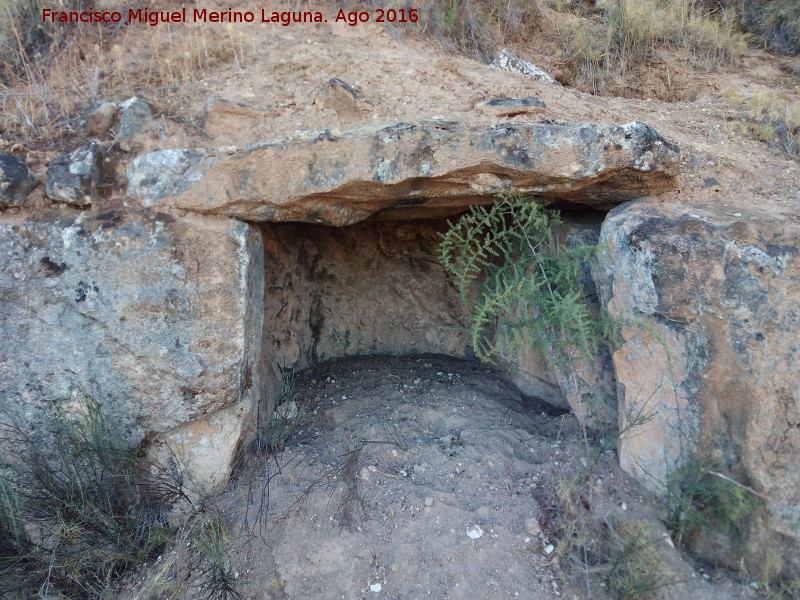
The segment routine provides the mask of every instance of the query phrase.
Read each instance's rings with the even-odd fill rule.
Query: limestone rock
[[[372,104],[365,96],[349,84],[337,78],[332,78],[321,87],[316,94],[314,99],[313,104],[321,109],[325,108],[329,108],[333,110],[340,116],[358,116],[371,110]]]
[[[95,141],[88,146],[79,147],[71,153],[63,154],[49,167],[46,183],[46,196],[52,200],[77,205],[90,205],[94,196],[99,178],[99,166],[102,156],[99,146]]]
[[[91,217],[84,213],[76,218],[34,222],[8,218],[0,222],[0,319],[0,406],[30,432],[37,432],[46,409],[69,404],[70,399],[86,393],[104,405],[128,442],[153,452],[169,443],[174,456],[186,463],[196,482],[211,490],[226,482],[234,452],[251,426],[261,382],[257,365],[263,316],[263,245],[255,227],[233,220],[190,216],[178,222],[164,214],[110,211]]]
[[[504,70],[524,75],[536,81],[543,81],[549,83],[557,83],[555,77],[549,73],[541,69],[532,63],[523,60],[516,56],[513,52],[506,48],[501,51],[496,58],[492,61],[491,65]]]
[[[751,220],[738,213],[716,213],[688,206],[672,206],[652,201],[639,201],[612,210],[602,227],[601,243],[606,247],[594,273],[603,303],[613,315],[631,318],[640,324],[623,329],[623,345],[612,355],[618,384],[620,420],[623,430],[636,414],[650,415],[653,419],[624,433],[618,449],[622,467],[659,493],[677,466],[697,457],[713,457],[723,472],[772,499],[743,526],[744,544],[737,541],[705,548],[705,559],[735,567],[743,557],[755,573],[766,552],[779,550],[787,560],[788,571],[800,569],[800,534],[794,525],[798,516],[788,508],[800,506],[800,470],[796,453],[800,445],[800,353],[797,343],[797,292],[800,287],[800,232],[786,220],[781,223]]]
[[[25,162],[15,156],[7,155],[0,155],[0,208],[7,207],[22,206],[25,202],[29,193],[36,182],[36,180],[29,170]]]
[[[439,236],[447,222],[431,221],[363,223],[344,228],[294,224],[262,224],[265,248],[264,359],[272,363],[261,368],[268,373],[275,367],[301,369],[335,357],[372,354],[441,353],[462,357],[468,354],[468,337],[464,324],[466,320],[458,295],[436,258]],[[267,396],[276,397],[279,390],[274,388]]]
[[[212,136],[218,135],[254,126],[264,118],[265,114],[252,106],[242,103],[234,102],[219,98],[211,98],[205,103],[203,129]]]
[[[301,221],[343,226],[374,216],[393,219],[425,216],[446,216],[471,204],[488,202],[501,193],[523,192],[597,208],[608,208],[626,200],[675,188],[679,151],[643,122],[616,126],[510,123],[487,128],[428,124],[361,129],[334,135],[329,131],[301,131],[289,137],[242,147],[158,151],[135,158],[128,174],[128,195],[149,207],[168,206],[208,214],[219,214],[254,221]]]
[[[478,111],[491,116],[498,117],[505,117],[509,118],[524,115],[534,115],[546,112],[546,107],[544,102],[539,99],[534,97],[516,98],[511,98],[505,97],[479,103],[475,107]]]
[[[117,115],[117,108],[113,103],[105,101],[99,103],[90,110],[86,118],[85,125],[86,135],[90,137],[99,137],[104,135],[110,130],[113,125]]]
[[[117,134],[117,142],[121,150],[128,152],[135,150],[141,144],[141,138],[149,134],[153,124],[152,111],[150,105],[144,100],[135,96],[120,104],[119,109],[119,124]]]

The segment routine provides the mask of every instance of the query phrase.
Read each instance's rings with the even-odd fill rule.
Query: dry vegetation
[[[127,35],[120,26],[99,24],[65,25],[42,25],[37,18],[43,3],[13,0],[0,6],[0,131],[4,132],[0,147],[14,143],[31,144],[49,144],[79,132],[81,115],[99,100],[120,101],[139,94],[166,114],[182,119],[188,102],[196,95],[196,85],[203,75],[216,65],[229,64],[238,69],[244,69],[255,42],[243,32],[224,26],[188,24],[182,35],[172,35],[169,27],[144,27],[137,30],[137,35]],[[78,9],[84,4],[78,0],[70,0],[64,7]]]
[[[775,91],[762,90],[747,96],[733,90],[723,90],[722,95],[733,102],[743,107],[743,114],[741,122],[736,124],[737,128],[790,156],[800,156],[800,100]]]
[[[746,47],[744,36],[738,31],[734,16],[729,12],[723,10],[713,14],[687,0],[620,0],[611,3],[584,28],[560,30],[561,56],[569,66],[571,83],[595,94],[607,94],[612,86],[617,88],[634,82],[639,71],[658,57],[659,51],[683,51],[695,66],[702,69],[733,63],[740,58]]]

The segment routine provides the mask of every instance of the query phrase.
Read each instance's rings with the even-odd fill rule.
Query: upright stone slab
[[[254,227],[231,219],[188,216],[178,221],[163,213],[111,211],[94,216],[86,214],[55,221],[2,220],[0,229],[0,339],[0,409],[35,436],[47,410],[68,407],[85,393],[103,404],[128,443],[159,448],[159,442],[172,444],[171,452],[188,466],[195,482],[212,491],[227,480],[233,455],[242,439],[259,397],[260,378],[257,367],[263,316],[263,249],[261,235]]]
[[[765,561],[767,552],[781,552],[788,573],[800,570],[800,531],[797,527],[800,501],[800,350],[798,340],[800,285],[800,229],[789,220],[778,221],[755,210],[748,215],[643,200],[612,209],[602,227],[601,242],[604,248],[595,275],[602,301],[611,313],[640,324],[623,329],[623,344],[613,355],[618,387],[620,421],[624,430],[636,415],[650,415],[652,420],[624,432],[619,448],[621,466],[660,493],[677,467],[696,459],[713,462],[718,470],[761,494],[762,509],[740,524],[742,539],[720,543],[706,535],[697,536],[694,549],[707,559],[737,569],[742,558],[754,569]]]

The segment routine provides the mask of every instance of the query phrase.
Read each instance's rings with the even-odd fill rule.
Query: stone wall
[[[28,434],[42,437],[45,412],[52,409],[69,411],[85,394],[100,402],[112,417],[125,441],[165,454],[165,443],[212,490],[226,483],[235,449],[247,433],[243,425],[250,421],[262,386],[257,368],[263,317],[263,241],[256,227],[230,219],[190,216],[180,219],[153,212],[108,211],[100,214],[73,211],[50,219],[30,220],[7,215],[0,223],[0,339],[0,406],[8,419],[23,426]]]

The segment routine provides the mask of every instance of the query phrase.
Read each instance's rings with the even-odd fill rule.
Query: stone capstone
[[[226,483],[234,455],[252,427],[261,385],[258,362],[263,315],[263,247],[257,228],[231,219],[189,216],[179,221],[164,214],[110,211],[49,221],[5,220],[0,223],[0,252],[5,257],[0,266],[0,402],[5,416],[22,425],[29,434],[38,432],[49,408],[68,407],[83,395],[91,396],[108,410],[126,442],[183,462],[194,481],[208,492]]]
[[[253,221],[301,221],[343,226],[375,216],[386,219],[416,218],[423,212],[428,216],[448,216],[471,204],[491,202],[498,194],[525,193],[556,201],[586,205],[595,209],[607,209],[626,200],[675,189],[679,158],[678,149],[645,124],[636,122],[618,126],[512,123],[486,128],[467,127],[445,122],[355,130],[336,135],[328,130],[299,132],[286,138],[242,147],[156,151],[136,158],[129,171],[127,194],[148,207],[171,207],[202,213],[228,216]]]
[[[662,495],[678,467],[694,461],[710,460],[719,471],[763,495],[763,508],[740,525],[743,541],[704,545],[700,534],[695,549],[707,560],[737,568],[742,559],[754,569],[766,559],[766,552],[781,552],[788,573],[800,569],[800,534],[796,526],[800,501],[800,386],[800,350],[797,343],[800,315],[796,307],[800,285],[800,234],[787,215],[781,222],[756,221],[746,217],[642,200],[611,210],[601,229],[601,254],[594,274],[602,302],[612,315],[629,320],[622,332],[622,346],[613,353],[622,435],[618,451],[622,467]]]
[[[60,202],[81,206],[91,204],[96,192],[96,187],[99,180],[99,165],[102,159],[100,148],[96,141],[87,146],[80,147],[70,153],[62,154],[49,168],[46,181],[46,194],[49,199]]]

